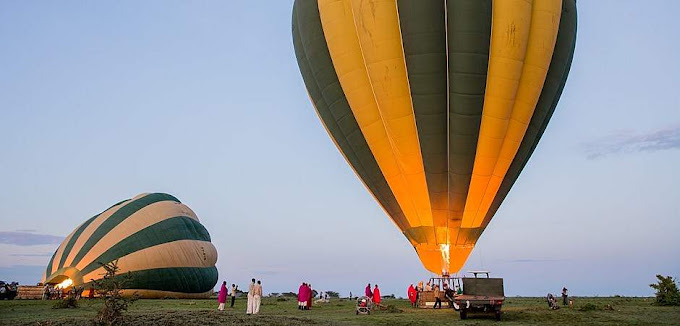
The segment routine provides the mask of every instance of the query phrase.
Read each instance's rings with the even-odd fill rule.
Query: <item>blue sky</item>
[[[0,278],[35,283],[61,238],[87,218],[121,200],[143,192],[168,192],[190,206],[209,230],[219,253],[220,280],[244,284],[252,277],[262,278],[266,292],[294,291],[303,280],[320,289],[358,293],[367,282],[380,284],[384,292],[404,296],[407,284],[429,277],[409,244],[366,191],[330,140],[309,102],[293,52],[290,27],[292,1],[58,1],[6,1],[0,2],[0,201]],[[680,277],[680,168],[680,43],[679,1],[659,1],[649,4],[638,1],[580,0],[577,48],[571,72],[559,106],[535,154],[481,239],[464,270],[487,269],[504,278],[507,295],[542,295],[568,287],[573,295],[650,295],[655,273]]]

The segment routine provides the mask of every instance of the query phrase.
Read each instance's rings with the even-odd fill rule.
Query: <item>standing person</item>
[[[226,281],[223,281],[218,296],[218,310],[220,311],[224,311],[225,305],[226,304],[227,292]]]
[[[371,287],[370,283],[368,283],[365,289],[365,296],[372,299],[373,295],[371,291]]]
[[[89,290],[88,298],[91,299],[93,299],[95,294],[95,291],[93,287],[91,286]]]
[[[236,296],[238,288],[235,284],[232,284],[231,289],[231,301],[230,308],[233,308],[234,306]]]
[[[299,288],[298,293],[298,309],[301,310],[305,310],[306,308],[306,304],[305,300],[306,294],[306,283],[303,282]]]
[[[252,314],[253,310],[253,298],[255,283],[255,279],[253,278],[250,283],[248,288],[247,299],[247,309],[246,314],[248,315]]]
[[[49,298],[49,285],[47,284],[46,283],[43,289],[43,293],[42,300],[48,300]]]
[[[307,299],[307,303],[306,306],[307,310],[311,310],[313,300],[314,296],[311,284],[307,284],[308,289],[306,290],[308,291],[306,299]]]
[[[562,292],[563,305],[568,305],[568,289],[565,287],[563,287]]]
[[[448,303],[448,307],[451,308],[453,304],[454,291],[449,287],[447,283],[446,284],[445,282],[443,287],[445,299],[446,299]]]
[[[407,292],[409,300],[411,303],[412,307],[415,307],[416,298],[417,294],[416,290],[413,285],[414,284],[411,284],[408,289]]]
[[[381,298],[380,291],[377,284],[376,283],[373,292],[373,300],[375,304],[379,305],[381,301]]]
[[[261,301],[262,294],[263,292],[260,279],[258,280],[256,285],[254,286],[253,303],[253,314],[258,314],[259,312]]]
[[[441,308],[441,302],[439,285],[434,285],[433,289],[434,293],[435,300],[434,309],[437,309],[438,306],[440,310]]]

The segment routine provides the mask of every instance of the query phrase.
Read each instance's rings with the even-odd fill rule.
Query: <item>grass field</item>
[[[453,309],[427,310],[409,308],[407,300],[384,300],[384,304],[393,306],[398,309],[376,310],[370,315],[355,315],[353,302],[346,300],[337,300],[321,305],[315,305],[311,311],[298,311],[295,301],[264,297],[260,316],[245,316],[245,299],[238,298],[234,309],[218,312],[216,300],[138,300],[127,314],[129,325],[222,325],[227,324],[250,325],[461,325],[490,325],[499,323],[492,318],[472,316],[469,320],[462,321]],[[651,304],[652,298],[634,298],[616,297],[612,298],[575,298],[575,309],[564,308],[552,311],[548,310],[544,298],[508,298],[504,306],[503,325],[522,325],[526,324],[561,325],[680,325],[680,307],[658,307]],[[0,325],[88,325],[102,303],[98,300],[81,300],[79,309],[52,309],[53,301],[14,300],[10,301],[0,301]],[[587,311],[580,310],[589,303],[595,306],[597,310]],[[605,310],[605,305],[611,305],[614,310]]]

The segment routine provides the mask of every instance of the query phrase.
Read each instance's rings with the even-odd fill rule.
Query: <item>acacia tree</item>
[[[670,276],[665,277],[657,274],[658,283],[654,284],[650,284],[649,286],[656,290],[656,300],[655,304],[665,306],[676,306],[680,305],[680,292],[677,285],[675,280]]]
[[[94,286],[95,292],[99,297],[104,299],[104,305],[97,315],[95,320],[95,324],[100,325],[118,325],[123,324],[123,312],[127,311],[129,305],[133,303],[137,298],[136,294],[132,297],[122,297],[122,291],[128,283],[132,281],[132,276],[129,272],[123,275],[118,275],[119,269],[117,260],[105,264],[99,263],[105,270],[105,274],[101,279],[92,281]]]

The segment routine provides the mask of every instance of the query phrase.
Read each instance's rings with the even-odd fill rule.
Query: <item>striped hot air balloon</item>
[[[324,126],[355,172],[414,247],[425,267],[435,273],[456,272],[462,267],[481,234],[497,210],[534,150],[554,111],[566,80],[574,52],[576,32],[576,0],[297,0],[294,4],[292,30],[296,56],[309,95]]]
[[[219,276],[216,267],[217,251],[210,241],[210,235],[204,226],[200,224],[195,213],[173,196],[161,193],[139,195],[116,204],[99,214],[87,220],[68,235],[55,252],[48,264],[42,282],[56,284],[68,279],[76,286],[86,285],[92,281],[101,278],[105,272],[101,265],[118,259],[119,273],[131,272],[132,277],[124,293],[129,294],[135,293],[146,298],[177,297],[185,298],[210,296]]]

